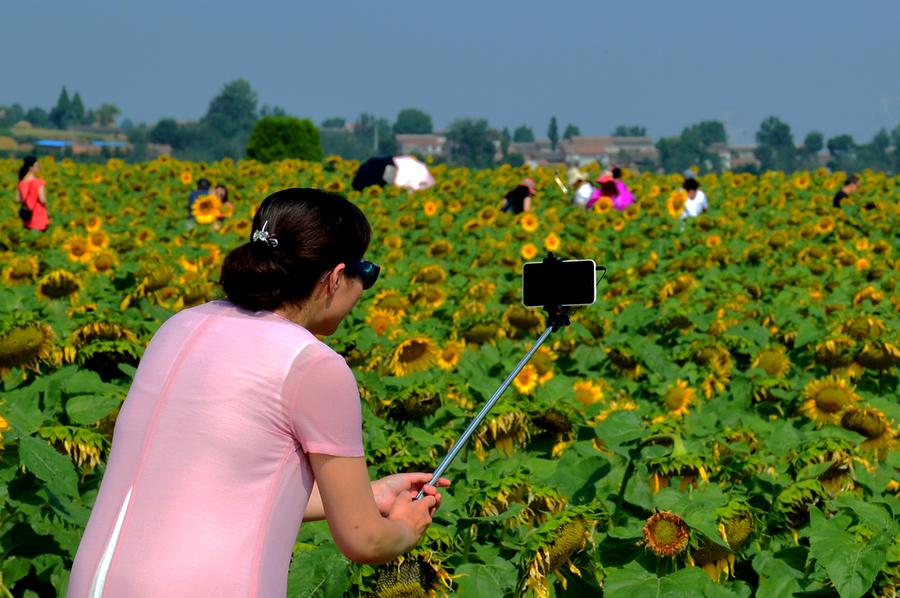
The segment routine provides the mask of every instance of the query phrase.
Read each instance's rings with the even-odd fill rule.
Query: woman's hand
[[[435,496],[435,504],[430,514],[434,513],[440,504],[441,496],[436,488],[428,484],[433,474],[423,473],[407,473],[390,475],[372,482],[372,489],[376,504],[382,515],[386,517],[390,515],[399,495],[404,493],[409,496],[410,492],[413,498],[423,489],[426,496]],[[446,478],[441,478],[438,483],[438,487],[446,487],[450,485],[450,480]]]

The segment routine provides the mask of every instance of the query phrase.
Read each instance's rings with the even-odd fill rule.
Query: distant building
[[[400,134],[396,135],[396,139],[399,146],[399,152],[404,155],[413,154],[419,155],[425,157],[445,157],[446,136],[441,133],[434,133],[432,134]]]
[[[522,156],[525,163],[531,166],[537,166],[551,164],[565,163],[565,155],[562,149],[562,141],[559,142],[555,150],[551,146],[549,139],[537,139],[532,142],[514,142],[510,143],[507,154],[518,154]]]

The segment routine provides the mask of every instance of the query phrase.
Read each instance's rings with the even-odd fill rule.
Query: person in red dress
[[[17,200],[31,211],[30,219],[23,219],[23,224],[26,228],[41,231],[46,230],[49,224],[45,186],[45,182],[38,177],[39,169],[39,164],[36,157],[29,156],[24,159],[23,164],[19,171],[19,182],[17,188]]]

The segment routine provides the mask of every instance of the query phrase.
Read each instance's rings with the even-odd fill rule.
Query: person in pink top
[[[285,596],[292,551],[301,522],[326,518],[338,549],[353,561],[373,564],[386,562],[416,546],[442,499],[427,473],[398,474],[370,482],[364,456],[360,399],[355,379],[343,358],[316,337],[331,335],[379,273],[379,267],[363,259],[372,232],[363,212],[343,197],[311,189],[285,189],[268,196],[254,217],[252,239],[231,251],[224,261],[220,280],[228,301],[215,301],[180,312],[163,324],[148,345],[116,422],[111,451],[103,479],[73,565],[68,588],[69,598]],[[415,493],[424,488],[426,497],[414,502]]]
[[[622,211],[635,202],[635,198],[633,194],[622,179],[622,169],[618,167],[614,167],[611,172],[617,188],[617,194],[613,199],[613,207],[617,210]]]
[[[40,168],[36,157],[28,156],[24,160],[19,172],[19,181],[16,194],[20,207],[25,207],[30,213],[30,217],[22,219],[25,228],[41,231],[46,230],[49,224],[45,187],[45,183],[38,175]]]

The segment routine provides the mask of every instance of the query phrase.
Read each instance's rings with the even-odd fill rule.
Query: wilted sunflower
[[[59,450],[66,453],[81,468],[84,473],[89,473],[100,463],[103,453],[107,452],[109,447],[109,441],[99,432],[85,428],[58,425],[39,429],[37,434]]]
[[[13,368],[28,369],[36,371],[41,363],[55,361],[58,356],[54,353],[53,346],[54,332],[49,326],[37,323],[30,323],[11,327],[0,335],[0,378]]]
[[[220,198],[214,194],[210,194],[199,198],[192,204],[191,211],[196,222],[200,224],[210,224],[216,221],[220,217],[221,202]]]
[[[835,376],[831,376],[824,379],[810,381],[803,392],[807,399],[803,404],[801,411],[814,421],[817,427],[822,427],[825,423],[838,424],[841,419],[841,414],[844,410],[853,406],[859,399],[855,392],[855,388],[848,380]]]
[[[488,447],[493,446],[501,453],[505,455],[511,455],[514,446],[521,446],[528,442],[531,437],[531,422],[527,414],[507,407],[507,410],[490,417],[478,430],[473,436],[473,445],[477,457],[482,460],[486,457]]]
[[[674,385],[667,390],[664,396],[664,401],[666,409],[672,417],[680,417],[686,413],[690,404],[693,402],[695,393],[694,389],[690,388],[685,380],[677,380]]]
[[[42,277],[37,286],[37,296],[44,299],[57,299],[71,295],[79,290],[81,286],[76,275],[66,270],[54,270]]]
[[[533,591],[538,598],[546,598],[550,597],[551,583],[548,577],[552,573],[556,575],[565,590],[568,582],[559,570],[568,563],[568,570],[578,576],[582,576],[581,570],[570,560],[579,552],[583,550],[590,536],[591,528],[585,515],[576,510],[569,513],[565,512],[541,526],[529,540],[522,563],[523,575],[520,592]]]
[[[865,450],[872,450],[875,454],[876,458],[880,458],[892,451],[896,443],[896,434],[887,416],[880,410],[870,407],[859,408],[849,407],[843,414],[839,424],[844,428],[860,434],[867,439],[859,445]]]
[[[95,254],[94,254],[90,265],[91,271],[106,274],[110,274],[118,263],[118,259],[115,253],[109,250],[98,250]]]
[[[513,336],[531,336],[540,333],[546,328],[545,317],[540,311],[513,304],[504,313],[502,318],[504,323],[510,328]]]
[[[624,350],[616,348],[607,350],[607,354],[610,361],[614,365],[624,374],[633,379],[638,378],[644,370],[638,360]]]
[[[436,596],[438,591],[445,594],[450,588],[450,576],[433,556],[423,551],[418,554],[401,555],[397,559],[380,567],[372,598],[426,598],[432,596]]]
[[[640,207],[638,203],[632,203],[623,211],[623,215],[624,219],[629,221],[633,221],[637,220],[640,216]]]
[[[409,373],[427,369],[437,362],[439,352],[433,340],[427,337],[415,337],[403,341],[395,348],[391,361],[391,368],[395,376],[403,376]]]
[[[789,370],[791,364],[785,353],[786,353],[784,346],[776,346],[763,349],[755,356],[751,367],[763,369],[770,378],[783,378]]]
[[[469,288],[467,294],[478,301],[485,302],[489,300],[493,296],[496,286],[494,283],[488,280],[480,280]]]
[[[14,286],[32,283],[38,275],[39,269],[39,263],[37,257],[33,256],[15,256],[3,270],[2,275],[4,286]]]
[[[500,213],[495,207],[491,206],[486,206],[480,210],[478,214],[478,218],[481,223],[485,225],[493,224],[496,219]]]
[[[889,369],[900,361],[900,348],[889,342],[879,340],[875,341],[866,342],[856,356],[855,361],[868,369],[879,371],[883,371]]]
[[[448,255],[453,249],[452,245],[448,240],[439,239],[429,245],[427,252],[430,257],[442,257]]]
[[[412,281],[414,283],[441,284],[447,279],[447,273],[444,268],[437,264],[429,264],[419,269],[413,276]]]
[[[644,539],[643,544],[659,557],[663,558],[674,557],[686,549],[689,538],[689,530],[684,520],[677,515],[668,511],[656,511],[646,522],[642,530],[642,534]]]

